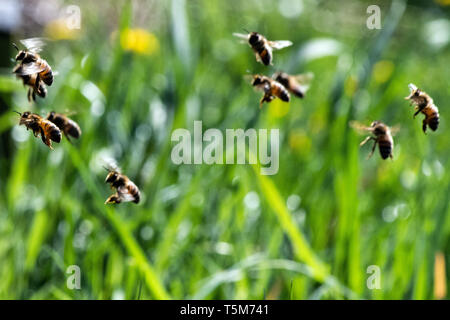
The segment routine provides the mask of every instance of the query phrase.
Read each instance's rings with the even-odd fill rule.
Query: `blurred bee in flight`
[[[110,184],[112,189],[116,189],[116,192],[107,198],[105,204],[111,203],[116,204],[124,202],[129,202],[131,201],[137,204],[140,200],[140,192],[137,186],[125,175],[121,173],[119,168],[114,163],[109,163],[105,169],[109,171],[107,176],[105,182]]]
[[[247,32],[246,30],[247,34],[233,33],[233,35],[241,39],[246,40],[254,52],[256,57],[257,61],[267,66],[272,64],[273,57],[272,50],[278,50],[292,45],[292,42],[287,40],[273,41],[268,40],[262,35],[256,32]]]
[[[291,93],[300,98],[304,98],[306,92],[309,88],[309,83],[314,77],[312,73],[301,74],[297,75],[290,75],[284,72],[277,72],[271,77],[275,80],[280,83]]]
[[[375,150],[377,144],[378,144],[380,153],[382,159],[393,158],[394,142],[392,136],[400,129],[397,126],[392,129],[383,123],[379,121],[375,121],[368,127],[355,121],[351,121],[350,126],[355,129],[361,133],[365,133],[369,132],[373,135],[370,135],[359,144],[362,146],[370,140],[375,140],[371,151],[368,157],[368,159],[372,156]]]
[[[433,131],[437,130],[440,121],[438,109],[434,103],[432,98],[427,94],[421,90],[411,83],[410,85],[409,83],[410,95],[404,98],[410,101],[415,107],[414,119],[421,111],[425,116],[422,127],[424,133],[425,133],[428,125],[431,129]]]
[[[28,94],[28,100],[31,101],[31,97],[35,101],[36,94],[42,97],[46,97],[46,90],[44,84],[51,86],[53,82],[53,73],[51,68],[47,61],[41,58],[38,53],[41,51],[45,43],[41,38],[32,38],[28,39],[20,40],[22,44],[26,47],[26,50],[19,50],[16,44],[12,43],[18,52],[15,58],[15,60],[20,63],[16,65],[13,71],[17,76],[23,80],[24,84],[30,86]]]
[[[52,141],[59,143],[61,140],[61,132],[59,128],[55,124],[50,121],[43,118],[37,114],[29,112],[22,113],[15,111],[17,113],[21,116],[20,118],[19,125],[25,125],[27,129],[31,129],[35,137],[36,137],[40,134],[43,142],[51,149],[53,149],[52,145]]]
[[[46,119],[52,122],[63,132],[67,139],[71,142],[69,136],[74,137],[72,138],[78,139],[81,135],[81,130],[78,124],[74,121],[65,115],[63,114],[52,111],[47,115]]]
[[[266,76],[257,74],[252,76],[245,76],[245,78],[249,79],[252,85],[257,89],[264,92],[264,94],[260,101],[260,107],[261,109],[264,102],[270,102],[277,97],[285,102],[290,102],[290,96],[288,91],[282,84],[275,80]]]

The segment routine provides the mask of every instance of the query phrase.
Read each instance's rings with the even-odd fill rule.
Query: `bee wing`
[[[248,34],[237,33],[233,33],[233,36],[237,37],[243,40],[246,40],[247,42],[248,38]]]
[[[404,98],[407,100],[411,99],[415,91],[418,89],[417,86],[416,86],[412,83],[411,82],[408,86],[408,87],[410,91],[410,95],[409,95],[406,97]]]
[[[299,84],[303,85],[307,85],[311,82],[314,77],[314,74],[311,72],[310,72],[302,74],[294,75],[294,77]]]
[[[241,40],[238,41],[242,44],[247,44],[248,42],[248,35],[239,33],[233,33],[233,36],[237,37]]]
[[[293,43],[291,41],[287,40],[281,40],[277,41],[268,41],[269,46],[276,50],[280,50],[281,49],[292,45]]]
[[[251,83],[253,79],[253,76],[248,74],[246,75],[243,76],[243,77],[246,82]]]
[[[28,63],[30,64],[25,64],[20,67],[18,71],[15,72],[16,74],[21,75],[28,75],[35,74],[41,72],[45,69],[45,66],[44,66],[40,64],[32,63]]]
[[[371,131],[373,130],[372,128],[362,124],[360,122],[356,121],[350,121],[349,123],[350,127],[351,127],[357,131],[358,133],[363,134],[367,133],[367,131]]]
[[[109,158],[105,158],[101,161],[104,163],[104,168],[109,171],[114,171],[121,172],[121,170],[117,163],[115,159],[111,158],[107,157]]]
[[[418,89],[417,86],[412,83],[411,82],[408,86],[408,87],[410,90],[412,92]]]
[[[43,46],[46,44],[44,38],[30,38],[28,39],[19,40],[27,49],[28,50],[34,53],[38,53],[38,52],[42,51]]]
[[[398,124],[390,128],[391,135],[394,136],[401,130],[401,126]]]
[[[306,93],[310,87],[310,84],[313,78],[314,78],[314,74],[311,72],[308,73],[296,75],[293,76],[300,88],[304,93]]]
[[[74,110],[70,110],[66,109],[64,112],[67,117],[75,115],[77,115],[78,112]]]

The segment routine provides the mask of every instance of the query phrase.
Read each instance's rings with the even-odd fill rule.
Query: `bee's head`
[[[17,61],[23,60],[26,54],[27,53],[23,50],[19,50],[18,46],[14,43],[11,44],[15,47],[14,48],[18,51],[18,53],[15,58],[16,62]]]
[[[252,85],[254,86],[261,85],[263,83],[262,78],[260,75],[254,75],[253,78]]]
[[[287,86],[289,79],[287,74],[283,72],[277,72],[273,75],[273,79],[274,79],[279,82],[285,86]]]
[[[113,183],[118,179],[119,175],[119,173],[115,171],[110,171],[112,172],[109,172],[105,180],[106,183]]]
[[[51,112],[50,112],[48,116],[47,115],[47,119],[50,121],[53,121],[55,117],[55,112],[53,111]]]
[[[29,119],[31,114],[31,113],[27,111],[28,112],[21,113],[17,111],[13,111],[17,113],[21,116],[20,118],[19,125],[25,124],[27,119]]]
[[[25,119],[26,119],[30,117],[31,113],[28,111],[26,112],[25,112],[20,116]]]
[[[251,32],[249,36],[249,44],[254,45],[258,43],[260,41],[261,37],[257,32]]]
[[[20,61],[24,59],[26,54],[27,53],[23,50],[22,50],[20,51],[19,51],[15,58],[16,61]]]
[[[381,135],[386,133],[386,127],[382,122],[378,121],[374,121],[373,123],[372,121],[371,127],[374,129],[373,132],[376,135]]]

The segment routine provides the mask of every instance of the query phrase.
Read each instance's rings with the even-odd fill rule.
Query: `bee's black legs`
[[[41,127],[40,132],[42,141],[46,144],[47,144],[46,139],[46,137],[43,129]]]
[[[426,134],[427,124],[426,119],[424,119],[423,122],[423,124],[422,128],[424,133]]]
[[[269,102],[271,101],[270,96],[269,94],[265,93],[263,97],[261,98],[260,103],[260,110],[262,107],[264,102]]]
[[[377,144],[377,140],[375,139],[374,139],[375,141],[373,145],[372,149],[368,157],[368,159],[371,158],[375,150]],[[372,136],[371,138],[373,139]]]
[[[415,118],[421,111],[420,109],[419,109],[415,112],[413,117]]]
[[[373,137],[369,136],[363,140],[360,144],[360,147],[367,143],[369,140],[373,139]]]
[[[376,147],[377,143],[377,139],[371,136],[366,137],[360,144],[360,147],[367,143],[369,140],[373,140],[375,141],[371,151],[368,157],[368,159],[372,156]]]

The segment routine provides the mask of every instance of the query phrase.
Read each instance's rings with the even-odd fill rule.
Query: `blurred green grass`
[[[448,94],[450,48],[430,45],[424,31],[434,21],[448,18],[448,8],[433,3],[385,1],[381,4],[383,29],[369,31],[365,25],[367,1],[319,2],[304,0],[302,12],[290,1],[169,1],[118,1],[111,5],[79,1],[83,16],[82,28],[76,39],[51,42],[42,54],[59,73],[46,99],[31,107],[26,100],[26,90],[9,75],[0,76],[0,93],[5,100],[13,92],[9,110],[72,111],[84,134],[73,146],[64,140],[51,151],[22,127],[17,127],[17,116],[11,112],[0,114],[0,133],[10,138],[10,155],[0,153],[0,297],[11,299],[168,299],[262,299],[332,299],[355,298],[380,299],[434,299],[434,256],[439,252],[449,255],[449,158],[446,101]],[[172,165],[170,133],[178,127],[192,129],[194,120],[202,120],[204,128],[280,128],[280,170],[276,176],[260,176],[257,167],[237,165]],[[258,110],[259,95],[241,78],[247,71],[269,74],[278,69],[294,73],[310,71],[316,75],[306,98],[285,104],[275,101]],[[375,118],[391,125],[401,124],[402,129],[395,139],[394,161],[382,161],[376,153],[372,159],[365,160],[370,147],[358,148],[361,138],[348,128],[348,121],[355,119],[369,124]],[[129,177],[135,181],[143,193],[142,203],[107,207],[103,203],[111,190],[105,185],[101,159],[108,156],[114,157]],[[271,39],[290,39],[295,45],[275,53],[274,67],[266,68],[256,63],[251,50],[230,35],[243,29],[258,30]],[[431,95],[442,113],[439,131],[423,135],[420,119],[412,119],[413,110],[404,99],[411,81]],[[158,40],[158,46],[150,55],[124,50],[124,31],[144,29]],[[66,267],[75,264],[81,267],[81,290],[69,290],[66,285]],[[381,272],[381,289],[369,290],[366,284],[369,265],[379,265]]]

